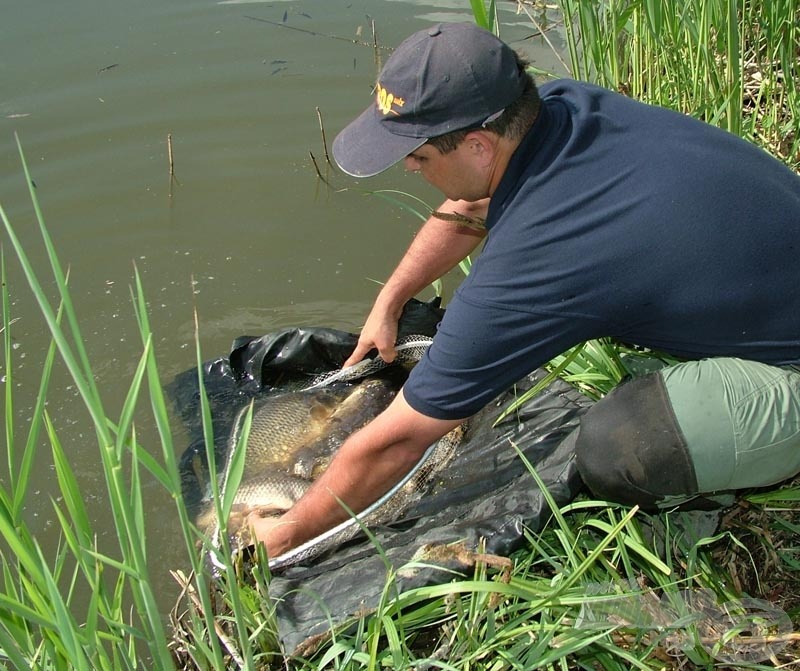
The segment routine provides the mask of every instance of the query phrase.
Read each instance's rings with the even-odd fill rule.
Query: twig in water
[[[318,32],[258,17],[244,15],[245,18],[252,20],[257,21],[292,30],[314,36],[319,36],[331,39],[339,40],[362,46],[374,46],[374,48],[392,51],[392,48],[383,46],[375,46],[355,39],[347,38],[336,35]]]
[[[523,2],[519,1],[518,4],[518,12],[523,11],[528,17],[538,31],[541,37],[545,40],[555,56],[564,68],[565,68],[566,72],[571,74],[569,66],[565,62],[558,51],[549,38],[545,31],[536,20],[533,15],[528,9]]]
[[[312,152],[310,150],[309,155],[310,157],[318,177],[323,183],[330,187],[331,186],[327,179],[323,176],[320,170],[316,160]]]
[[[167,138],[168,157],[169,165],[169,174],[171,178],[174,178],[174,163],[173,154],[172,137],[171,133],[168,133]]]
[[[328,152],[325,131],[320,109],[317,105],[316,111],[320,128],[323,146],[325,158],[328,164],[332,165]]]
[[[377,70],[380,72],[382,65],[382,60],[377,41],[377,37],[375,25],[375,20],[371,18],[371,25],[373,38],[373,42],[374,58]]]
[[[168,159],[170,183],[169,188],[169,198],[171,199],[173,195],[173,185],[176,184],[180,185],[180,183],[175,176],[172,137],[171,133],[168,133],[167,138]]]

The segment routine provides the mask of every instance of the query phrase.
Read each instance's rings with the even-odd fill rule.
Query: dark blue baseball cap
[[[512,49],[491,33],[471,23],[443,23],[415,33],[401,43],[386,62],[376,83],[374,103],[337,135],[332,146],[334,158],[344,172],[356,177],[369,177],[384,171],[410,154],[431,138],[457,130],[478,127],[494,119],[524,92],[525,80]]]

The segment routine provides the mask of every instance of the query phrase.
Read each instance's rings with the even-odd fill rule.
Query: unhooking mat
[[[543,377],[544,371],[534,371],[476,415],[444,476],[439,478],[435,487],[397,522],[373,532],[383,551],[383,558],[363,535],[305,565],[295,565],[273,575],[269,591],[277,601],[278,630],[286,653],[306,653],[334,627],[377,607],[385,586],[388,560],[395,574],[398,591],[451,581],[454,569],[468,576],[475,551],[504,556],[524,544],[524,530],[539,531],[551,516],[547,501],[516,451],[526,455],[558,506],[570,502],[581,488],[570,441],[561,442],[576,426],[591,402],[568,384],[557,381],[494,427],[494,423],[508,403]],[[204,384],[211,404],[216,449],[224,450],[235,414],[255,396],[297,387],[316,375],[338,368],[355,346],[357,335],[327,328],[292,328],[258,337],[237,337],[228,356],[204,363]],[[185,371],[170,386],[170,394],[195,440],[181,460],[185,499],[189,505],[199,502],[206,485],[198,479],[196,463],[206,452],[200,437],[197,371]],[[401,318],[399,337],[410,334],[433,335],[443,312],[437,303],[409,302]],[[412,569],[403,567],[418,559]]]

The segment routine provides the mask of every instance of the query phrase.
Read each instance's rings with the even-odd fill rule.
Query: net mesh
[[[420,360],[432,342],[433,338],[417,335],[411,335],[399,340],[395,347],[397,354],[396,359],[389,364],[378,356],[365,359],[349,367],[321,374],[314,378],[305,389],[307,390],[319,388],[335,382],[350,382],[370,376],[390,366],[403,365],[412,366]]]
[[[349,518],[341,524],[294,549],[270,560],[269,567],[274,570],[309,561],[323,553],[352,539],[365,527],[374,527],[398,520],[404,512],[423,496],[436,476],[451,461],[462,438],[466,427],[461,425],[430,446],[420,460],[405,477],[369,507],[357,515],[350,514]],[[355,382],[369,377],[391,366],[413,367],[422,357],[432,342],[432,337],[411,334],[399,340],[396,345],[397,357],[389,364],[378,356],[366,359],[349,367],[317,375],[302,391],[318,389],[334,383]],[[220,567],[220,532],[219,527],[213,535],[214,547],[211,558],[212,564]],[[238,435],[243,415],[241,412],[233,428],[232,436]],[[227,482],[227,467],[221,477]],[[237,547],[233,549],[234,555],[242,549]]]

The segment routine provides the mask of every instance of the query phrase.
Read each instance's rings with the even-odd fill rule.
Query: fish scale
[[[253,470],[268,465],[289,467],[295,452],[302,446],[306,446],[318,440],[327,428],[327,423],[352,390],[334,387],[317,390],[314,394],[303,395],[299,392],[286,392],[268,398],[254,409],[247,446],[247,466]],[[245,408],[237,417],[230,443],[231,448],[238,440]]]

